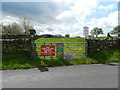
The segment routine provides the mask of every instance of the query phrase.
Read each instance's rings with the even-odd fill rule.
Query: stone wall
[[[26,37],[26,39],[30,38],[30,35],[2,35],[2,39],[25,39]]]
[[[120,39],[101,39],[103,40],[97,39],[86,39],[87,45],[86,46],[86,50],[87,56],[91,56],[90,55],[95,53],[99,51],[107,50],[116,49],[120,49]]]
[[[12,53],[23,53],[27,52],[30,53],[31,47],[31,41],[28,35],[3,35],[2,38],[2,52],[3,54]]]

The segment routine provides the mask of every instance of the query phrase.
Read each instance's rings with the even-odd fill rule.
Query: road
[[[38,69],[37,68],[25,70],[6,70],[2,71],[2,87],[5,88],[118,88],[118,64],[105,65],[103,64],[94,64],[90,65],[82,65],[70,66],[54,67],[48,68],[48,71],[42,72]]]

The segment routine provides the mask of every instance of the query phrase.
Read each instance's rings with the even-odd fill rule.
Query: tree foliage
[[[21,34],[26,35],[30,34],[29,31],[29,29],[33,29],[33,27],[32,26],[28,24],[28,18],[25,16],[21,17],[20,17],[19,21],[20,19],[19,24],[14,22],[14,23],[7,25],[2,25],[2,32],[3,34],[14,35],[23,35]]]
[[[20,27],[17,23],[13,23],[10,25],[4,25],[2,26],[3,30],[3,34],[14,35],[24,34],[23,33],[23,32]]]
[[[79,36],[75,36],[75,38],[82,38]]]
[[[65,37],[68,38],[71,36],[69,34],[65,34]]]
[[[111,30],[111,34],[115,34],[119,36],[120,34],[120,25],[119,25],[115,27],[114,27],[112,31]]]
[[[24,30],[25,34],[28,35],[29,33],[29,29],[33,29],[34,28],[30,25],[28,24],[30,23],[28,17],[26,15],[22,15],[20,18],[20,21]]]
[[[103,32],[102,28],[94,27],[96,28],[93,28],[92,32],[94,36],[95,34],[97,38],[99,34],[103,34]]]
[[[65,37],[60,34],[56,34],[55,37],[58,38],[63,38]]]

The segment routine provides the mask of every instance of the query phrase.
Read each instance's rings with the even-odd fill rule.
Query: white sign
[[[86,27],[83,27],[85,38],[88,38],[89,30],[88,31],[89,27],[85,26]]]

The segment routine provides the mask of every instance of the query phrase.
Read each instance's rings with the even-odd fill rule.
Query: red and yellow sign
[[[43,56],[55,56],[55,46],[51,46],[43,45],[45,46],[41,46],[41,51],[40,55]]]

